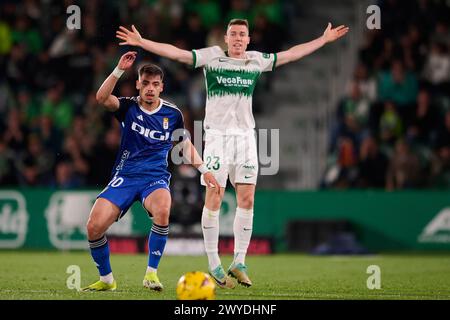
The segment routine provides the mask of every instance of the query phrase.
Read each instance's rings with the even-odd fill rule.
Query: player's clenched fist
[[[118,68],[122,70],[125,70],[131,67],[133,64],[136,58],[137,52],[135,51],[130,51],[121,56],[121,57],[118,64]]]

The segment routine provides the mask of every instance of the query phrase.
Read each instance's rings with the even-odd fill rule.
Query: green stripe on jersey
[[[192,50],[193,61],[193,65],[192,68],[195,69],[196,67],[196,62],[197,58],[196,54],[194,50]]]
[[[277,53],[274,53],[274,60],[272,70],[273,72],[275,70],[277,59]]]
[[[248,97],[252,96],[257,80],[261,73],[257,71],[237,70],[230,70],[218,68],[205,67],[205,73],[208,97],[232,95],[243,95]]]

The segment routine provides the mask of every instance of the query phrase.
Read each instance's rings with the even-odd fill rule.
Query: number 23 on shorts
[[[206,165],[209,170],[219,170],[220,166],[220,157],[216,156],[207,156],[206,159]]]

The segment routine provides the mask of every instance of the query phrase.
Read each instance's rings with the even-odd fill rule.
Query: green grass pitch
[[[217,300],[256,300],[269,299],[273,300],[328,299],[450,299],[450,254],[392,254],[354,257],[346,256],[332,256],[320,257],[292,254],[266,256],[249,256],[246,260],[249,267],[249,273],[254,284],[251,288],[237,287],[233,290],[217,289]],[[165,287],[163,292],[152,292],[141,287],[147,261],[147,255],[126,255],[112,254],[111,261],[118,288],[116,292],[84,293],[66,288],[66,279],[71,275],[66,273],[68,265],[78,265],[81,270],[81,285],[85,286],[98,279],[97,271],[88,252],[34,252],[0,251],[0,299],[128,299],[135,300],[148,299],[153,300],[176,299],[175,289],[177,281],[184,272],[197,270],[206,271],[206,257],[198,257],[164,256],[160,262],[159,277]],[[366,284],[369,275],[366,271],[369,265],[378,265],[381,270],[381,289],[368,290]],[[226,268],[231,261],[232,256],[223,256],[222,261]]]

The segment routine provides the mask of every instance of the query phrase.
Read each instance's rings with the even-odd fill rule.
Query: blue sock
[[[157,269],[158,265],[163,254],[168,235],[169,230],[169,226],[159,226],[153,223],[149,237],[148,245],[149,253],[148,266],[152,268]]]
[[[90,251],[94,261],[95,262],[100,274],[100,276],[104,276],[112,272],[109,259],[110,255],[109,247],[107,239],[104,234],[103,237],[99,239],[95,240],[89,240]]]

